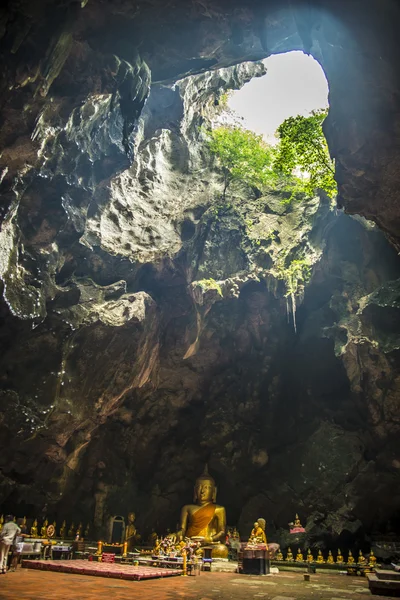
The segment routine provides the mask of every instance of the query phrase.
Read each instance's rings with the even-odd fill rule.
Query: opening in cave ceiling
[[[244,85],[240,90],[232,92],[228,100],[228,107],[234,111],[242,119],[243,126],[262,135],[267,142],[271,144],[276,143],[275,133],[279,125],[288,117],[300,115],[307,116],[316,110],[325,110],[329,108],[328,97],[328,83],[323,70],[319,63],[311,56],[299,51],[295,51],[286,53],[273,55],[263,61],[267,71],[265,76],[253,79]]]

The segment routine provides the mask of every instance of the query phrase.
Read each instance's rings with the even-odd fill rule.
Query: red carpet
[[[76,574],[88,575],[114,578],[130,580],[137,580],[157,578],[178,575],[182,575],[182,569],[168,569],[155,567],[135,566],[123,564],[96,562],[85,560],[23,560],[21,566],[25,568]]]

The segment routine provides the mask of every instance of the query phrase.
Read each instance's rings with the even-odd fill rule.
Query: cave
[[[306,525],[308,543],[331,547],[369,544],[375,536],[400,535],[400,416],[400,260],[399,47],[400,9],[394,0],[339,2],[332,0],[175,2],[168,4],[155,0],[96,2],[11,1],[0,14],[1,92],[0,127],[0,404],[1,408],[0,509],[33,519],[46,513],[51,520],[89,524],[99,538],[111,516],[135,511],[143,540],[152,532],[175,531],[181,506],[191,499],[193,484],[206,462],[218,485],[218,502],[226,507],[228,524],[246,533],[259,513],[266,515],[270,535],[285,545],[287,525],[298,511]],[[222,92],[237,89],[265,72],[263,58],[295,49],[314,56],[328,78],[330,111],[323,128],[335,166],[338,191],[336,211],[321,197],[285,209],[276,194],[247,194],[238,207],[215,205],[221,176],[202,146],[201,128],[211,117]],[[297,332],[287,311],[283,287],[273,268],[283,244],[289,253],[300,249],[313,258],[312,273],[297,304]]]

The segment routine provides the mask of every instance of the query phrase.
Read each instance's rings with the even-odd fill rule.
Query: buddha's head
[[[263,518],[259,518],[257,522],[260,527],[261,527],[263,531],[265,531],[266,525],[266,520]]]
[[[254,529],[258,529],[259,524],[257,520],[255,523],[254,521]]]
[[[134,523],[136,517],[134,512],[130,512],[128,515],[128,522],[132,524]]]
[[[198,504],[206,504],[210,502],[216,502],[216,498],[217,490],[214,479],[209,475],[207,464],[203,473],[203,474],[198,477],[195,484],[194,491],[194,502]]]

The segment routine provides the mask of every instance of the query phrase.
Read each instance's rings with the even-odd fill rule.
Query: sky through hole
[[[274,143],[275,139],[274,134],[277,128],[287,117],[300,115],[307,116],[315,109],[324,109],[328,107],[328,84],[322,68],[314,58],[299,51],[275,55],[264,60],[267,70],[267,74],[260,78],[254,78],[240,90],[233,92],[229,99],[228,104],[243,120],[244,127],[264,136],[265,140],[269,143]]]

